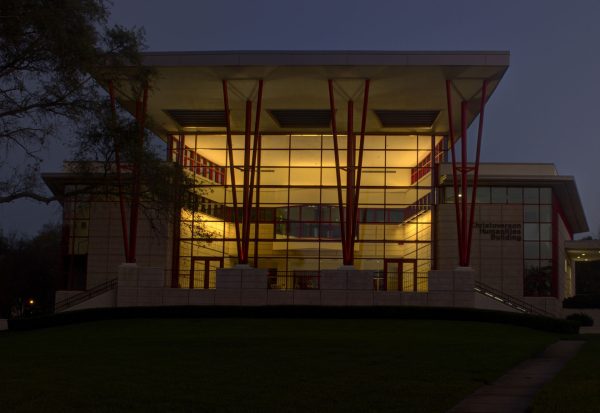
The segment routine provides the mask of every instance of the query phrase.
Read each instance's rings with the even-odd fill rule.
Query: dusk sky
[[[477,0],[397,1],[256,0],[250,1],[114,0],[111,21],[127,27],[144,27],[149,51],[250,50],[391,50],[396,51],[435,50],[511,51],[511,66],[487,105],[482,161],[554,163],[560,174],[575,176],[592,235],[600,233],[600,143],[598,123],[600,115],[600,2],[596,0],[578,1],[539,0],[494,2]],[[7,206],[0,206],[1,226],[5,232],[16,231],[33,234],[44,222],[60,220],[60,207],[44,206],[28,201],[21,201]],[[43,167],[44,171],[58,171],[66,151],[53,149]]]

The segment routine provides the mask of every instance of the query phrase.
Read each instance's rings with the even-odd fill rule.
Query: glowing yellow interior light
[[[36,302],[32,299],[31,299],[27,302],[31,305],[32,305]]]

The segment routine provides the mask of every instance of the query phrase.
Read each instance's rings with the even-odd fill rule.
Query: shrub
[[[578,322],[581,326],[593,326],[594,322],[593,318],[588,315],[584,313],[575,313],[567,316],[566,319],[570,321]]]
[[[563,308],[600,308],[600,294],[586,294],[584,295],[578,295],[564,299],[563,302]]]

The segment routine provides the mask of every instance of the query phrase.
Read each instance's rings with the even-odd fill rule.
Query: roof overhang
[[[366,128],[367,134],[447,134],[448,130],[446,80],[453,80],[455,136],[460,136],[460,100],[470,101],[467,119],[469,123],[478,115],[483,80],[488,79],[488,98],[494,91],[509,65],[509,52],[404,52],[380,51],[374,52],[352,51],[236,51],[232,52],[153,52],[143,54],[143,65],[153,68],[155,74],[148,101],[148,111],[155,132],[164,137],[167,133],[224,133],[223,127],[182,127],[164,110],[223,110],[222,80],[228,80],[231,112],[231,127],[234,132],[244,131],[245,101],[256,99],[258,78],[264,80],[261,120],[261,132],[266,133],[331,133],[330,128],[282,128],[268,113],[273,110],[300,109],[316,110],[329,109],[328,80],[333,78],[336,104],[336,119],[341,133],[346,129],[347,101],[354,100],[355,111],[361,111],[364,80],[370,78],[370,88]],[[440,111],[435,120],[429,127],[383,127],[374,110],[419,111]],[[125,83],[117,87],[120,100],[125,107],[133,111],[134,99]]]
[[[576,261],[588,262],[591,261],[596,261],[600,260],[600,240],[573,240],[571,241],[565,241],[565,249],[567,254],[571,260]]]
[[[559,203],[570,230],[574,233],[580,233],[589,231],[585,214],[575,181],[574,176],[563,176],[557,175],[553,164],[481,164],[478,182],[478,186],[509,186],[532,187],[551,187]],[[443,186],[453,186],[453,181],[451,164],[443,164],[440,170],[440,180]],[[513,174],[492,174],[493,170],[500,171],[513,171]],[[467,177],[472,181],[472,174]],[[541,173],[536,175],[536,170]]]

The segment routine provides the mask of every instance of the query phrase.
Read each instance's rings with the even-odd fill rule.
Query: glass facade
[[[345,213],[347,186],[347,136],[338,135],[341,189],[337,184],[333,135],[264,135],[260,138],[261,150],[257,152],[257,166],[249,235],[249,263],[258,268],[269,269],[271,274],[318,274],[319,270],[339,268],[342,264],[340,212]],[[417,290],[416,278],[422,278],[431,268],[432,215],[431,208],[435,198],[432,166],[445,159],[444,140],[441,136],[421,135],[374,135],[365,137],[354,253],[354,268],[384,272],[388,263],[406,261],[411,275],[409,288]],[[244,170],[244,139],[242,135],[232,135],[233,168],[236,187],[237,211],[234,204],[226,135],[188,135],[170,136],[170,160],[182,162],[184,167],[198,182],[197,192],[201,205],[200,211],[194,214],[182,210],[179,231],[178,283],[181,288],[214,288],[217,266],[231,267],[237,264],[236,234],[234,222],[236,213],[241,229]],[[289,288],[290,283],[277,281],[272,288]],[[338,189],[342,192],[342,212],[338,204]],[[360,158],[358,148],[354,159]],[[360,138],[356,136],[356,148]],[[250,151],[248,159],[255,155]]]
[[[553,282],[554,263],[553,258],[553,204],[551,188],[523,187],[484,187],[477,188],[477,204],[499,204],[522,205],[523,210],[522,235],[523,250],[524,296],[552,296],[554,287]],[[452,188],[445,188],[445,203],[454,203],[454,197]]]

